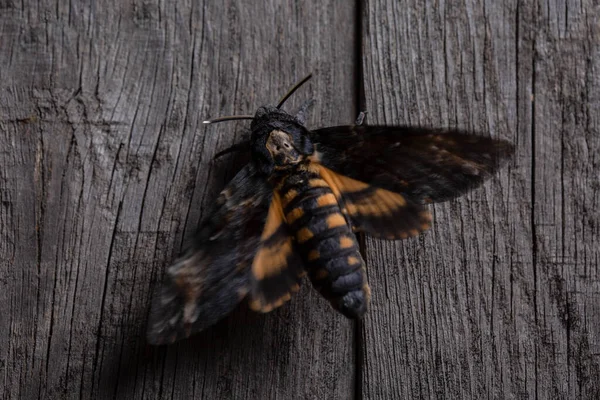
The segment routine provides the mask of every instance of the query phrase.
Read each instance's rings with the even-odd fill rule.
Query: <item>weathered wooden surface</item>
[[[337,315],[307,284],[291,303],[268,315],[257,315],[242,308],[213,328],[192,339],[167,348],[152,348],[143,341],[150,292],[236,167],[233,155],[212,163],[212,155],[240,139],[243,122],[202,127],[204,117],[253,112],[258,105],[277,100],[293,81],[312,70],[316,78],[290,102],[290,109],[310,94],[318,100],[310,125],[348,123],[354,119],[359,82],[352,80],[358,59],[354,39],[357,23],[356,4],[332,0],[307,2],[132,2],[105,5],[43,1],[36,3],[0,1],[0,397],[5,398],[491,398],[593,398],[600,393],[600,291],[599,263],[600,164],[600,8],[591,1],[473,1],[461,2],[370,0],[361,5],[364,81],[368,122],[456,126],[515,141],[518,147],[516,159],[498,177],[467,197],[433,207],[436,222],[433,230],[416,239],[393,243],[367,239],[367,261],[374,300],[369,315],[358,327]]]
[[[290,107],[312,94],[318,101],[311,122],[345,123],[354,120],[354,4],[323,1],[299,4],[272,2],[222,1],[128,1],[102,4],[64,1],[17,2],[0,0],[0,372],[0,397],[4,399],[58,398],[351,398],[354,390],[353,323],[332,314],[328,305],[308,286],[288,305],[268,315],[258,315],[243,309],[194,339],[169,347],[156,348],[145,345],[145,327],[150,294],[165,269],[234,170],[231,156],[213,163],[212,155],[238,140],[243,124],[229,123],[207,127],[200,122],[207,117],[253,112],[260,105],[276,101],[294,82],[312,70],[316,78],[290,103]]]
[[[366,104],[371,122],[454,126],[512,140],[518,147],[516,159],[500,176],[465,198],[432,207],[436,221],[433,230],[422,237],[394,244],[367,239],[368,269],[374,298],[371,311],[364,324],[362,382],[364,398],[532,398],[549,399],[600,398],[600,192],[600,11],[596,1],[470,1],[461,2],[368,0],[365,7],[364,58]]]

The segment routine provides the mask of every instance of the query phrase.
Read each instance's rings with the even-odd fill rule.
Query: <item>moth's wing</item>
[[[342,208],[342,212],[349,218],[355,231],[362,231],[379,238],[390,239],[402,239],[417,235],[431,226],[431,216],[428,210],[422,205],[401,194],[377,187],[337,173],[330,169],[317,163],[313,163],[313,168],[318,171],[320,176],[332,190]]]
[[[479,136],[456,130],[441,130],[396,126],[358,126],[354,125],[324,128],[311,132],[311,138],[316,147],[316,151],[312,158],[328,168],[342,175],[382,188],[399,193],[417,203],[441,202],[454,198],[479,185],[492,175],[514,152],[514,146],[506,141]]]
[[[263,232],[272,222],[271,204],[274,198],[272,189],[263,177],[259,175],[250,163],[240,171],[221,193],[212,212],[201,224],[189,248],[168,268],[164,282],[154,296],[149,317],[147,337],[150,344],[165,344],[187,337],[215,323],[229,313],[250,293],[255,298],[263,299],[266,305],[278,301],[281,296],[274,299],[272,295],[294,289],[287,279],[265,282],[255,276],[253,263],[257,254],[264,247]],[[292,274],[298,276],[302,267],[294,252],[287,266],[279,266],[280,275]],[[281,286],[272,289],[270,283]]]

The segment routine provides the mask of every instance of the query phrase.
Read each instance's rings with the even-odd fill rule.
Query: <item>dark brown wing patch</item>
[[[460,131],[397,126],[364,126],[342,126],[323,128],[312,132],[311,138],[317,149],[311,158],[328,168],[340,174],[374,186],[400,193],[417,203],[441,202],[454,198],[479,185],[491,176],[514,153],[514,146],[506,141],[470,134]]]
[[[269,209],[264,229],[261,236],[259,246],[251,268],[253,280],[249,303],[250,307],[255,311],[268,312],[280,306],[291,298],[291,294],[298,291],[300,283],[304,270],[301,258],[295,250],[293,239],[290,233],[283,214],[283,208],[279,194],[274,193]]]
[[[425,208],[411,201],[401,194],[392,192],[388,190],[371,186],[365,183],[337,173],[319,164],[318,166],[319,173],[323,180],[327,182],[342,207],[342,212],[349,216],[356,231],[364,231],[376,237],[388,239],[402,239],[416,235],[425,230],[429,229],[431,222],[431,215]],[[333,218],[328,223],[335,225],[338,221]]]
[[[167,270],[164,282],[154,295],[149,317],[147,338],[150,344],[164,344],[187,337],[215,323],[233,310],[251,289],[252,283],[250,269],[259,244],[272,194],[272,189],[251,165],[246,165],[221,193],[209,215],[201,224],[194,238],[183,255],[176,260]]]

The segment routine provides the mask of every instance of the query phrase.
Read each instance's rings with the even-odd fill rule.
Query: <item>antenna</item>
[[[312,73],[311,73],[291,88],[283,97],[278,103],[277,107],[275,108],[280,109],[281,107],[290,96],[305,83],[310,79],[312,78]]]
[[[233,116],[228,116],[220,117],[208,120],[204,120],[203,123],[206,124],[216,123],[221,122],[235,120],[252,120],[254,116],[250,115],[235,115]]]
[[[251,120],[255,117],[251,115],[236,115],[232,116],[225,116],[203,121],[204,124],[209,124],[227,121],[236,120]],[[280,109],[281,107],[289,97],[305,83],[312,78],[312,73],[311,73],[296,84],[286,93],[278,103],[276,108]]]

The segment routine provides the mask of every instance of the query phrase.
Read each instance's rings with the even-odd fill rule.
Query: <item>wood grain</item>
[[[128,0],[110,5],[79,2],[0,0],[0,397],[8,399],[61,398],[461,398],[600,398],[600,157],[600,9],[593,0],[571,1],[467,0],[462,2],[373,0],[346,2],[147,1]],[[216,326],[193,338],[170,347],[147,347],[144,337],[150,294],[218,193],[239,167],[240,157],[228,156],[212,162],[213,154],[240,140],[246,123],[227,123],[206,127],[200,122],[207,117],[251,113],[260,105],[275,102],[298,79],[313,71],[315,79],[288,103],[291,110],[309,95],[317,100],[309,127],[352,123],[361,83],[354,80],[358,62],[362,63],[367,122],[457,127],[514,141],[518,148],[515,159],[492,181],[461,199],[433,206],[434,229],[418,238],[394,243],[366,238],[368,273],[373,295],[371,311],[358,327],[334,312],[307,283],[290,303],[268,315],[255,314],[242,307]],[[362,62],[355,41],[356,24],[362,25]]]
[[[212,162],[213,154],[240,140],[245,123],[228,123],[206,127],[200,122],[207,117],[254,112],[258,106],[276,101],[297,80],[312,71],[316,78],[289,103],[290,108],[312,94],[318,102],[310,122],[347,123],[354,120],[354,5],[331,0],[297,3],[232,1],[127,1],[101,5],[88,2],[0,2],[0,260],[0,397],[7,399],[56,398],[352,398],[354,388],[353,324],[330,311],[329,305],[307,285],[286,307],[264,316],[242,309],[201,335],[171,347],[156,348],[145,345],[145,327],[151,291],[235,169],[235,158],[231,156]]]
[[[600,9],[591,1],[576,2],[468,1],[463,2],[368,0],[365,4],[363,44],[366,105],[370,123],[405,124],[458,127],[514,141],[518,148],[515,159],[498,177],[462,199],[432,206],[436,223],[431,231],[416,239],[393,243],[367,239],[368,271],[374,302],[363,325],[361,381],[364,398],[600,398],[600,320],[599,231],[600,77],[598,73],[600,44],[599,27]]]

